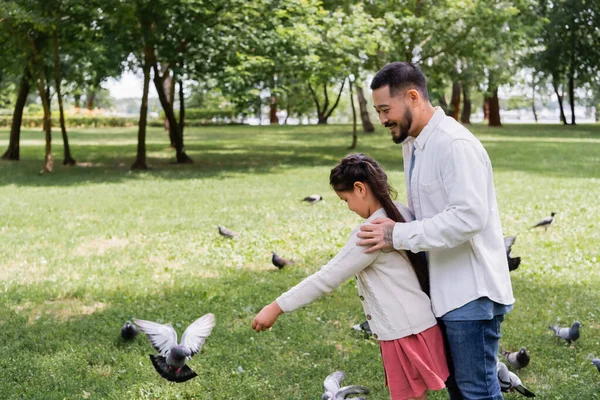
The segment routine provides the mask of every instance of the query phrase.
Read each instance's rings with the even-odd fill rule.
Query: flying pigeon
[[[162,377],[170,381],[180,383],[191,379],[197,376],[196,372],[186,365],[187,360],[191,359],[195,354],[199,353],[206,339],[210,334],[215,324],[215,319],[214,315],[209,313],[196,320],[186,329],[181,338],[181,343],[177,345],[177,334],[173,327],[169,325],[165,325],[149,321],[134,319],[134,321],[147,336],[150,342],[159,355],[149,355],[155,369]]]
[[[365,339],[372,335],[372,331],[370,329],[369,323],[366,319],[363,323],[359,324],[353,326],[352,329],[363,333],[365,335]]]
[[[516,236],[505,236],[504,239],[505,249],[506,251],[509,270],[510,271],[516,270],[519,266],[521,261],[521,257],[511,257],[511,249],[516,240]]]
[[[126,340],[130,340],[134,339],[137,335],[139,331],[137,327],[129,321],[127,321],[123,326],[121,330],[121,334],[122,338]]]
[[[311,204],[314,204],[322,200],[323,199],[322,196],[313,194],[304,198],[302,201],[305,201]]]
[[[591,361],[594,366],[596,366],[596,367],[600,373],[600,359],[596,358]]]
[[[240,235],[238,234],[240,233],[231,230],[227,228],[222,226],[218,226],[218,230],[220,235],[227,238],[234,238]]]
[[[515,374],[509,371],[506,365],[501,362],[497,362],[497,374],[500,386],[502,392],[511,392],[515,390],[521,394],[526,397],[531,398],[535,397],[535,394],[525,387],[523,385],[519,377]]]
[[[524,368],[528,365],[530,361],[530,357],[527,352],[525,347],[521,347],[520,351],[516,352],[503,351],[502,354],[513,368],[519,373],[520,369]]]
[[[570,345],[572,341],[576,341],[580,336],[580,328],[581,324],[579,321],[575,321],[572,326],[568,328],[566,327],[560,327],[557,325],[549,326],[549,328],[555,333],[556,337],[566,340],[569,345]]]
[[[296,263],[292,260],[287,260],[279,256],[274,252],[272,252],[272,263],[281,270],[282,269],[287,265],[290,265]]]
[[[340,387],[345,375],[343,371],[336,371],[325,378],[324,383],[324,391],[321,400],[340,400],[347,399],[349,395],[360,394],[367,394],[371,391],[365,387],[356,385],[350,386]],[[362,396],[356,399],[366,399]]]
[[[531,229],[539,227],[544,227],[546,231],[547,229],[553,221],[556,212],[552,212],[550,217],[547,217],[543,219],[535,225],[536,226],[531,227]]]

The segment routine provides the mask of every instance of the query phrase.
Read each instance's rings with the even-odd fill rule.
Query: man
[[[386,65],[378,72],[371,83],[374,104],[381,123],[391,131],[393,141],[402,145],[409,207],[417,219],[409,223],[398,223],[386,218],[377,219],[361,228],[359,245],[370,246],[365,252],[392,248],[428,252],[431,297],[433,310],[446,336],[449,365],[452,375],[447,384],[451,399],[484,400],[501,400],[502,396],[496,374],[496,363],[500,334],[500,326],[505,314],[511,310],[514,302],[493,181],[492,167],[487,152],[477,138],[460,124],[430,104],[424,75],[412,64],[397,62]]]

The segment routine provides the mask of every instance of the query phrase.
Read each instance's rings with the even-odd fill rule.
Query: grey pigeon
[[[240,235],[239,233],[222,226],[218,226],[218,230],[220,235],[227,238],[234,238]]]
[[[543,219],[535,225],[536,226],[531,227],[531,229],[539,227],[544,227],[545,231],[546,231],[548,227],[552,224],[556,212],[552,212],[550,216]]]
[[[521,347],[520,351],[516,352],[503,351],[502,354],[513,368],[519,373],[520,370],[528,365],[530,361],[530,357],[527,352],[525,347]]]
[[[516,270],[519,266],[521,261],[521,257],[512,257],[511,254],[511,250],[512,246],[516,240],[516,236],[506,236],[505,238],[504,236],[504,241],[507,258],[509,268],[509,272],[510,271]]]
[[[294,260],[287,260],[279,256],[274,252],[272,252],[272,261],[273,265],[274,265],[280,269],[284,268],[286,265],[290,265],[295,263]]]
[[[341,383],[345,376],[344,371],[336,371],[325,378],[324,383],[324,391],[321,400],[343,400],[348,398],[348,396],[356,394],[369,394],[370,390],[365,387],[356,385],[341,387]],[[356,399],[366,399],[362,396]]]
[[[555,333],[556,337],[566,340],[569,345],[572,341],[576,341],[580,336],[580,328],[581,324],[579,321],[575,321],[572,326],[568,328],[566,327],[560,327],[557,325],[549,326],[549,328]]]
[[[208,336],[210,335],[215,323],[215,319],[214,315],[209,313],[201,317],[195,321],[186,329],[181,338],[181,343],[177,344],[177,334],[172,326],[143,320],[134,319],[134,321],[147,336],[150,342],[159,355],[149,355],[155,369],[162,377],[170,381],[180,383],[191,379],[197,376],[196,372],[186,365],[187,360],[191,359],[195,354],[199,353]]]
[[[368,320],[365,320],[363,323],[359,324],[353,326],[352,329],[363,333],[366,339],[372,335],[372,331],[370,330],[370,326]]]
[[[593,365],[595,365],[599,372],[600,372],[600,359],[596,358],[591,361]]]
[[[121,334],[122,338],[126,340],[130,340],[134,339],[137,335],[139,331],[137,327],[129,321],[126,321],[121,330]]]
[[[305,201],[311,204],[314,204],[322,200],[323,199],[322,196],[314,194],[304,198],[302,201]]]
[[[522,383],[519,377],[515,374],[509,371],[506,365],[501,362],[497,362],[497,373],[498,379],[500,386],[502,392],[509,392],[516,391],[526,397],[531,398],[536,397],[535,394],[525,387]]]

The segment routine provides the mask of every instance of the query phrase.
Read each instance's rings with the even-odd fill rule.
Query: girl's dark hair
[[[342,159],[339,164],[332,169],[330,175],[330,185],[336,191],[343,192],[354,191],[354,182],[361,182],[369,186],[381,204],[387,216],[391,219],[397,222],[406,222],[393,201],[397,195],[396,190],[389,185],[386,174],[378,163],[373,159],[363,154],[350,154]],[[426,259],[423,253],[414,253],[410,251],[405,251],[415,271],[422,290],[429,296],[429,277]]]

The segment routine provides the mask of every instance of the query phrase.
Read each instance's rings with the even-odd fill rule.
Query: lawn
[[[371,387],[370,400],[387,399],[378,345],[349,329],[364,318],[353,280],[308,307],[280,318],[272,330],[258,334],[249,328],[254,315],[267,303],[328,261],[344,243],[352,228],[361,221],[328,188],[329,170],[346,152],[351,139],[349,126],[225,127],[186,129],[186,147],[195,164],[176,166],[163,129],[150,129],[148,143],[149,172],[129,172],[135,156],[136,128],[70,131],[72,153],[81,166],[70,168],[61,166],[62,143],[56,129],[54,145],[56,164],[53,174],[39,175],[43,162],[43,137],[40,131],[24,130],[21,143],[21,161],[0,163],[0,399],[320,399],[324,377],[338,368],[346,372],[346,383]],[[600,373],[590,364],[589,355],[600,355],[600,126],[509,125],[498,130],[476,125],[472,127],[491,155],[504,233],[518,236],[512,253],[524,259],[519,269],[511,274],[517,303],[503,324],[502,348],[513,350],[526,345],[533,361],[521,374],[522,382],[543,399],[600,399]],[[218,321],[203,350],[189,364],[200,376],[182,385],[161,380],[150,364],[151,346],[143,336],[126,343],[119,336],[121,325],[132,317],[172,323],[180,335],[191,321],[211,311]],[[382,129],[375,134],[360,136],[358,150],[379,159],[405,202],[401,152]],[[547,326],[554,323],[569,325],[577,318],[582,324],[582,337],[572,346],[556,342]],[[548,232],[527,229],[554,210],[558,213]],[[271,250],[297,263],[279,272],[270,262]],[[242,232],[237,240],[226,240],[217,234],[217,224]],[[322,194],[326,200],[313,206],[300,202],[305,195]],[[0,149],[5,150],[9,132],[0,129]],[[443,391],[430,398],[446,399]]]

